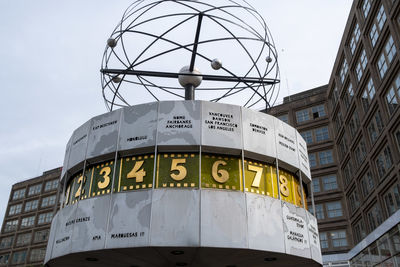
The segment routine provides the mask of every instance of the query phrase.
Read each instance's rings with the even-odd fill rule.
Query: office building
[[[316,211],[319,222],[321,245],[326,265],[341,266],[400,266],[400,260],[397,255],[400,251],[400,239],[398,225],[400,221],[400,186],[399,182],[400,138],[400,109],[398,108],[400,99],[400,64],[399,60],[400,38],[400,2],[389,0],[374,1],[368,0],[358,0],[353,3],[325,95],[321,91],[321,100],[314,96],[316,89],[285,98],[284,103],[273,108],[270,112],[294,125],[309,142],[310,162],[315,158],[315,165],[312,169],[314,184]],[[316,128],[323,124],[323,119],[313,116],[321,103],[324,104],[329,132],[329,140],[315,144]],[[325,192],[320,196],[318,191],[325,190],[319,174],[332,171],[336,173],[338,189],[337,193]],[[341,211],[345,220],[342,225],[338,220],[331,224],[329,213],[336,208],[328,208],[327,203],[336,198],[342,207]],[[326,162],[326,152],[321,157],[319,150],[324,150],[331,147],[334,162],[332,166],[321,167],[321,161]]]
[[[58,206],[57,202],[58,183],[61,172],[61,167],[44,172],[41,176],[14,184],[12,187],[0,235],[0,266],[42,266],[46,250],[51,221]]]

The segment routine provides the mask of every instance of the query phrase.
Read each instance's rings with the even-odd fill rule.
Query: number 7
[[[253,182],[251,186],[254,187],[259,188],[260,186],[261,180],[263,169],[264,168],[255,166],[249,164],[248,166],[248,170],[256,172]]]

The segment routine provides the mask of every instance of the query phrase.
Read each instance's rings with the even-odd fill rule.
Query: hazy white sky
[[[65,146],[73,131],[91,117],[104,113],[106,109],[102,99],[99,69],[106,41],[121,17],[123,12],[132,1],[80,0],[57,1],[49,0],[2,0],[0,4],[0,45],[0,89],[2,93],[0,133],[0,221],[4,215],[12,184],[39,175],[44,171],[62,166]],[[264,17],[272,33],[279,55],[279,62],[281,70],[281,97],[328,83],[336,55],[352,2],[348,0],[248,0]]]

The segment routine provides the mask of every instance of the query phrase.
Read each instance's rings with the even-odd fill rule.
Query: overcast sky
[[[121,17],[123,12],[132,1],[80,0],[57,1],[51,0],[0,0],[0,74],[2,99],[0,107],[1,120],[0,127],[0,219],[2,223],[12,184],[40,175],[44,171],[62,166],[65,146],[74,129],[92,117],[107,112],[102,98],[99,69],[106,41]],[[279,63],[281,71],[281,83],[280,100],[284,96],[323,85],[328,82],[352,2],[348,0],[248,0],[264,17],[272,33],[279,55]]]

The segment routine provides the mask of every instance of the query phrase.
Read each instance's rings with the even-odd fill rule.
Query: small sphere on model
[[[220,59],[216,58],[214,59],[213,59],[211,63],[211,67],[215,70],[219,70],[222,66],[222,61]]]
[[[202,80],[201,72],[195,67],[191,73],[188,66],[184,66],[179,72],[180,73],[178,77],[179,82],[181,86],[185,87],[187,85],[192,85],[196,88],[197,87],[201,84]],[[183,75],[185,74],[195,74],[193,75]]]

